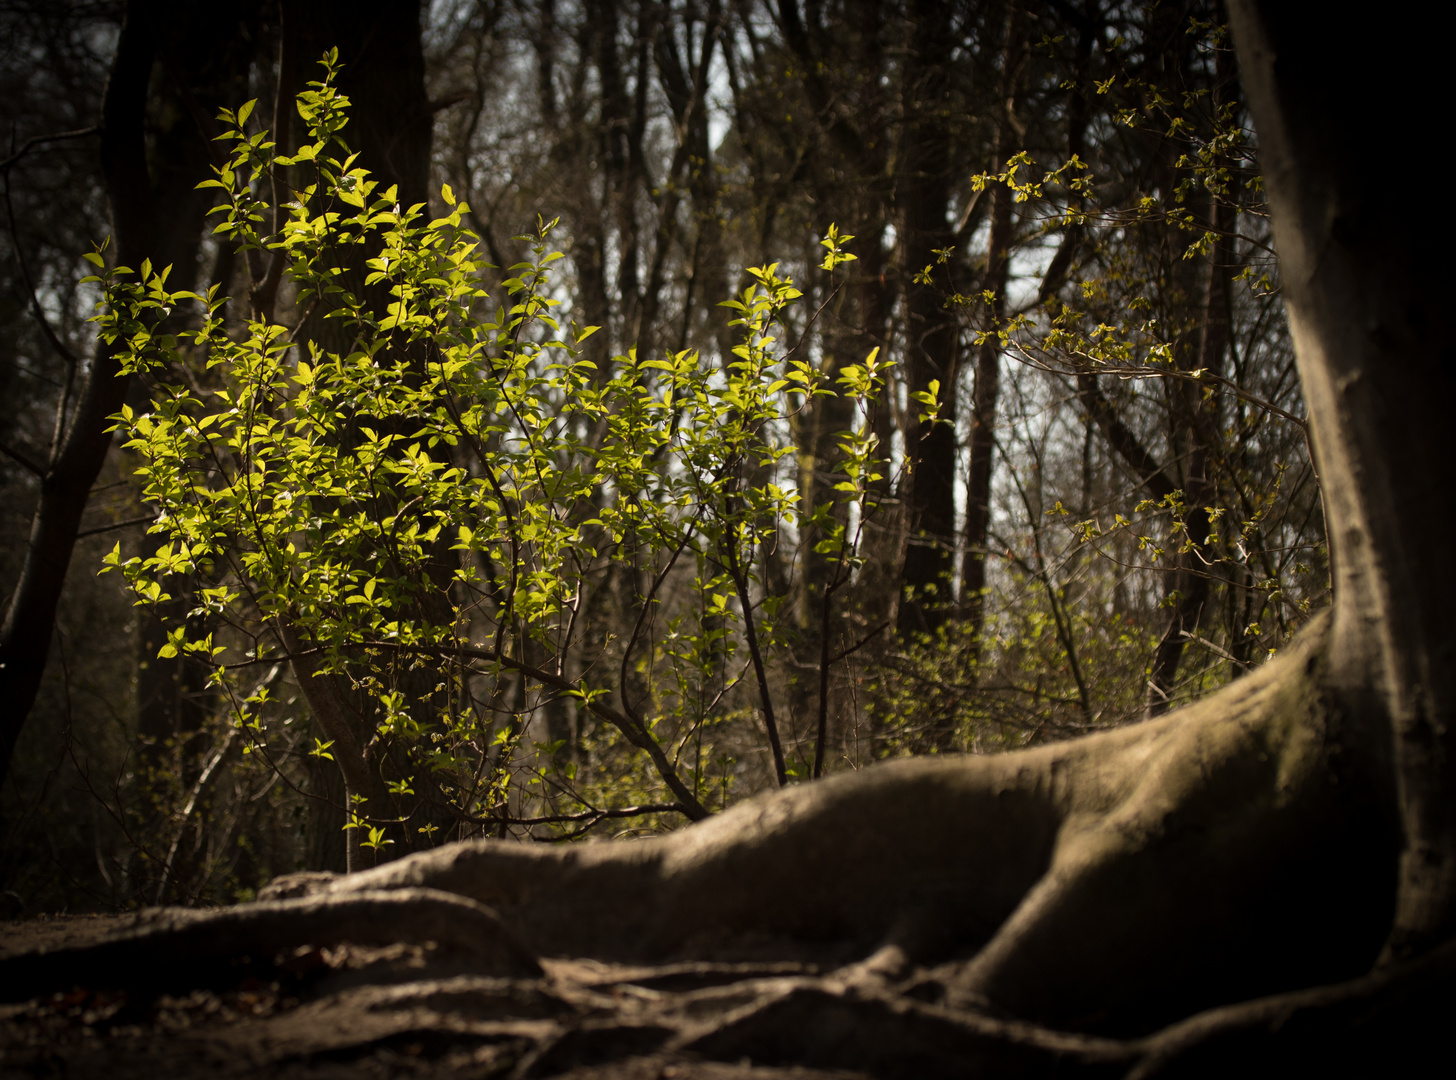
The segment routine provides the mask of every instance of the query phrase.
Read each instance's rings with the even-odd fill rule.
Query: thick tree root
[[[155,909],[141,913],[132,925],[103,940],[86,945],[41,950],[0,959],[0,1001],[18,1001],[77,986],[151,992],[209,984],[227,976],[229,965],[257,960],[256,976],[279,956],[304,947],[323,948],[346,942],[353,944],[433,943],[438,949],[465,956],[485,974],[528,978],[542,973],[535,957],[521,946],[490,909],[469,899],[427,888],[267,901],[214,911]]]
[[[0,961],[0,982],[12,999],[52,989],[226,984],[240,955],[269,959],[324,942],[436,942],[417,970],[358,971],[355,982],[410,981],[383,997],[340,997],[347,985],[324,983],[325,999],[305,1006],[373,1044],[415,1030],[452,1047],[472,1039],[520,1077],[565,1075],[588,1067],[624,1077],[648,1059],[691,1070],[707,1059],[880,1076],[1213,1075],[1273,1046],[1290,1061],[1409,1036],[1407,1000],[1450,1000],[1456,951],[1369,975],[1391,919],[1397,841],[1379,761],[1325,687],[1323,620],[1280,658],[1201,705],[1144,725],[1003,757],[904,761],[774,794],[655,841],[541,847],[489,841],[452,845],[344,878],[310,874],[277,882],[264,902],[213,913],[164,912],[97,946]],[[442,962],[469,955],[473,974],[509,977],[516,989],[441,991]],[[653,965],[593,979],[585,958]],[[573,958],[542,984],[533,955]],[[292,1020],[299,1047],[327,1024]]]
[[[1126,1034],[1145,1032],[1207,1007],[1359,975],[1371,967],[1390,922],[1398,839],[1375,753],[1360,745],[1324,690],[1321,669],[1327,622],[1321,620],[1282,656],[1214,697],[1166,718],[1064,744],[1001,756],[906,760],[759,798],[709,820],[651,842],[543,847],[488,841],[452,845],[347,877],[307,883],[330,894],[429,886],[490,904],[539,954],[631,960],[770,957],[844,963],[892,944],[912,963],[953,962],[941,975],[950,1003],[989,1003],[1011,1014],[1063,1026]]]
[[[329,1076],[334,1065],[349,1065],[357,1076],[388,1075],[635,1078],[866,1077],[912,1080],[958,1077],[1191,1077],[1319,1075],[1359,1076],[1402,1075],[1439,1050],[1456,985],[1455,942],[1423,960],[1342,984],[1212,1010],[1145,1038],[1123,1040],[1056,1031],[1034,1024],[931,1004],[836,972],[776,974],[786,965],[700,964],[626,968],[580,962],[550,963],[545,978],[435,977],[424,967],[405,983],[320,986],[312,1000],[255,1007],[259,992],[220,991],[170,1000],[122,1025],[104,1015],[104,995],[73,994],[0,1011],[0,1073],[22,1076],[69,1068],[71,1074],[139,1077]],[[64,1006],[80,1001],[67,1021]]]

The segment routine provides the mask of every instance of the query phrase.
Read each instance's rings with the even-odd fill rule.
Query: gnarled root
[[[1372,964],[1390,921],[1397,843],[1388,796],[1347,718],[1333,705],[1320,680],[1326,621],[1321,620],[1282,656],[1205,702],[1161,719],[1067,743],[999,756],[907,760],[768,795],[658,840],[551,848],[483,841],[454,845],[326,883],[329,894],[423,886],[462,894],[493,906],[539,953],[647,960],[676,956],[773,956],[849,960],[890,942],[916,963],[963,960],[940,972],[950,1002],[987,1002],[1016,1015],[1062,1025],[1133,1033],[1215,1005],[1358,975]]]
[[[520,1065],[524,1077],[597,1059],[752,1060],[900,1076],[960,1075],[977,1069],[1003,1075],[1197,1075],[1209,1059],[1229,1063],[1263,1040],[1304,1054],[1314,1034],[1367,1027],[1385,1037],[1406,1030],[1391,1002],[1410,992],[1451,998],[1456,952],[1368,976],[1390,924],[1398,837],[1378,755],[1363,744],[1367,729],[1323,677],[1324,619],[1278,659],[1202,704],[1157,721],[1002,757],[907,760],[772,794],[658,840],[549,847],[490,841],[456,844],[347,877],[305,876],[278,881],[271,895],[314,894],[211,913],[169,913],[95,949],[6,960],[0,982],[26,995],[70,981],[93,986],[134,963],[201,978],[209,963],[328,940],[442,942],[443,950],[476,949],[494,974],[532,979],[533,954],[659,964],[675,958],[799,961],[802,976],[761,978],[733,964],[711,964],[704,989],[664,994],[659,973],[615,978],[631,991],[572,990],[581,1019],[518,1038],[537,1041]]]
[[[139,914],[132,925],[94,943],[34,951],[0,959],[0,1001],[18,1001],[76,987],[155,991],[210,985],[239,958],[256,958],[264,972],[276,956],[304,946],[323,948],[346,942],[353,944],[433,943],[440,950],[467,956],[481,973],[521,978],[540,976],[540,965],[488,908],[467,898],[429,889],[364,892],[266,901],[219,910],[153,909]]]

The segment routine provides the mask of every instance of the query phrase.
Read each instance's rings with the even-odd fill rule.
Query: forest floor
[[[633,965],[582,958],[534,958],[525,950],[493,948],[487,920],[479,943],[467,936],[441,947],[455,924],[429,923],[422,908],[400,904],[373,945],[348,940],[347,909],[333,898],[303,898],[200,913],[181,909],[0,923],[0,1079],[70,1077],[85,1080],[229,1080],[233,1078],[537,1080],[963,1080],[967,1077],[1191,1078],[1326,1075],[1361,1077],[1420,1075],[1446,1050],[1456,989],[1456,943],[1351,981],[1209,1010],[1148,1036],[1122,1039],[1041,1027],[1008,1016],[987,1002],[954,1005],[948,968],[895,968],[875,956],[841,967],[794,961],[702,961]],[[316,915],[305,932],[335,942],[262,948],[260,934],[238,949],[227,933],[281,925],[247,917],[282,913],[289,929]]]
[[[304,950],[271,969],[268,981],[253,975],[219,980],[213,987],[135,1000],[123,991],[85,987],[0,1007],[0,1077],[93,1077],[115,1080],[206,1077],[412,1078],[417,1077],[507,1078],[556,1077],[584,1080],[848,1080],[864,1073],[710,1060],[692,1046],[694,1038],[721,1032],[735,1014],[800,991],[818,979],[810,966],[788,964],[685,964],[631,967],[584,960],[543,960],[544,978],[514,979],[471,973],[469,961],[434,954],[430,945]],[[89,944],[127,926],[129,916],[58,916],[0,924],[0,956]]]

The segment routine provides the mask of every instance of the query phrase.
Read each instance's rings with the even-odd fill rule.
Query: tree
[[[828,379],[775,343],[797,290],[770,265],[750,271],[755,283],[726,305],[746,334],[725,364],[684,349],[660,359],[617,355],[605,373],[578,348],[597,328],[556,323],[544,222],[530,259],[507,270],[493,318],[475,238],[462,227],[469,210],[444,186],[446,214],[424,225],[424,204],[401,205],[399,184],[381,186],[342,141],[349,99],[336,89],[337,51],[328,52],[323,75],[297,97],[308,134],[290,156],[249,123],[254,104],[220,114],[234,153],[202,187],[222,191],[220,234],[247,256],[281,259],[291,323],[263,308],[234,330],[221,292],[168,291],[166,269],[111,267],[92,253],[105,293],[100,338],[121,348],[123,371],[147,377],[153,401],[117,416],[157,514],[155,552],[125,559],[118,543],[106,563],[122,570],[143,606],[164,607],[179,576],[195,583],[196,607],[171,625],[161,656],[197,656],[231,698],[236,732],[275,769],[299,748],[291,716],[269,717],[267,686],[241,687],[232,673],[289,662],[320,731],[308,756],[336,763],[344,781],[349,870],[360,870],[359,848],[432,843],[442,824],[562,824],[665,812],[703,819],[714,735],[735,685],[753,686],[780,783],[789,770],[775,724],[766,662],[774,646],[774,606],[754,595],[762,580],[758,551],[793,518],[794,499],[773,481],[791,448],[776,434]],[[525,798],[549,788],[579,804],[574,813],[521,816],[517,753],[530,754],[526,725],[542,698],[573,698],[644,757],[673,800],[630,808],[593,806],[591,777],[559,764],[530,778]],[[581,608],[582,588],[628,564],[651,575],[617,665],[602,662],[603,632]],[[862,513],[880,462],[872,433],[841,432],[841,475],[832,499]],[[845,400],[861,406],[880,386],[875,354],[844,369],[839,380]],[[288,169],[286,217],[264,232],[257,188]],[[841,569],[856,562],[858,539],[842,524],[822,530]],[[154,330],[156,314],[201,305],[198,327],[171,335]],[[648,679],[670,685],[639,694],[626,677],[640,649]],[[852,260],[831,227],[824,269]]]
[[[643,958],[740,950],[873,959],[793,994],[758,993],[757,1007],[682,1045],[722,1059],[806,1057],[811,1065],[865,1066],[852,1018],[891,1048],[940,1046],[939,1069],[954,1061],[1035,1074],[1056,1066],[1198,1076],[1244,1060],[1394,1062],[1442,1037],[1428,1025],[1436,1002],[1450,1002],[1456,961],[1449,944],[1456,912],[1452,656],[1456,583],[1448,558],[1454,465],[1442,434],[1456,400],[1449,331],[1440,314],[1453,282],[1441,235],[1405,211],[1359,144],[1394,157],[1423,133],[1417,103],[1438,93],[1442,32],[1411,39],[1392,23],[1354,26],[1287,5],[1244,3],[1232,9],[1245,86],[1259,128],[1294,332],[1325,486],[1335,564],[1335,606],[1274,661],[1199,704],[1143,724],[1011,755],[900,762],[778,793],[669,836],[640,844],[545,849],[478,840],[339,879],[279,886],[321,889],[325,898],[258,906],[258,923],[327,902],[389,919],[388,890],[427,887],[491,903],[530,947],[545,952]],[[988,1009],[1059,1027],[1121,1035],[1147,1038],[1080,1038],[994,1020]],[[1399,70],[1359,77],[1369,56],[1402,57]],[[70,957],[104,961],[119,945]]]
[[[211,153],[193,111],[214,108],[247,61],[228,49],[215,55],[197,45],[230,40],[230,31],[201,16],[186,27],[167,22],[157,3],[138,2],[129,5],[101,108],[100,155],[118,257],[138,263],[149,257],[178,266],[179,283],[194,279],[204,201],[193,189],[210,167]],[[127,397],[128,380],[120,377],[116,359],[102,348],[83,372],[73,357],[65,357],[70,370],[64,381],[75,389],[62,400],[46,461],[28,464],[40,486],[25,561],[8,602],[0,634],[0,780],[8,769],[13,749],[38,690],[51,644],[54,618],[88,495],[111,445],[106,420]],[[149,144],[145,130],[149,85],[155,68],[166,72],[174,107]],[[33,288],[31,301],[38,316],[44,318]]]
[[[251,77],[282,88],[285,128],[292,91],[316,57],[320,32],[345,51],[360,160],[414,196],[428,187],[432,106],[425,97],[419,6],[406,3],[352,5],[348,10],[303,0],[276,5],[216,5],[175,14],[148,0],[124,4],[30,14],[33,22],[50,23],[51,38],[67,33],[104,52],[109,22],[120,22],[101,108],[99,124],[69,134],[100,137],[101,164],[113,227],[107,255],[123,265],[171,265],[170,285],[178,289],[242,286],[231,317],[275,303],[281,261],[238,259],[235,247],[208,235],[204,216],[212,197],[198,186],[221,159],[214,118],[219,107],[240,105]],[[56,280],[70,277],[66,260],[53,258],[33,269],[30,305],[56,349],[64,393],[37,403],[57,418],[48,453],[7,437],[0,448],[32,474],[35,511],[23,565],[5,583],[14,586],[0,637],[0,682],[6,690],[0,710],[0,774],[8,768],[49,661],[51,696],[69,697],[87,662],[55,656],[55,616],[65,590],[73,602],[90,595],[84,576],[71,572],[73,539],[107,529],[83,527],[82,515],[130,518],[112,527],[134,526],[148,515],[145,505],[107,515],[91,498],[98,471],[117,460],[108,418],[123,400],[139,406],[145,399],[102,350],[88,364],[75,358],[93,349],[90,334],[70,335],[43,322],[56,309]],[[129,744],[123,758],[100,769],[115,778],[97,785],[87,774],[106,738],[80,737],[71,763],[125,840],[123,854],[93,852],[107,891],[120,896],[192,894],[178,879],[183,876],[182,833],[204,816],[206,783],[228,776],[239,744],[217,728],[217,711],[202,688],[206,672],[184,655],[157,655],[167,639],[159,618],[143,616],[138,622],[134,704],[128,680],[112,678],[106,706]],[[10,781],[7,843],[50,844],[27,805],[42,786],[34,775]],[[322,822],[331,854],[343,820],[343,794],[329,790],[330,771],[321,769],[306,797],[317,807],[311,826],[338,804],[338,820]],[[72,737],[69,706],[30,739],[65,760]],[[24,60],[63,84],[76,81],[68,70],[48,71],[55,43],[38,30]],[[191,609],[196,601],[185,577],[169,581],[168,618]],[[31,164],[21,160],[49,143],[43,136],[5,165],[7,180]],[[37,226],[32,214],[16,246]]]
[[[1282,326],[1267,215],[1247,112],[1236,89],[1226,28],[1189,9],[1091,6],[1064,14],[1066,37],[1039,41],[1030,52],[1057,58],[1049,68],[1032,67],[1013,118],[1029,124],[1019,151],[976,178],[983,206],[1004,195],[995,218],[1012,208],[1014,277],[990,289],[960,284],[955,269],[930,268],[962,311],[979,363],[972,400],[1001,401],[964,433],[969,469],[960,619],[937,640],[887,658],[895,673],[881,681],[898,722],[909,733],[948,714],[961,746],[1015,745],[1120,722],[1201,696],[1286,642],[1294,625],[1328,599],[1318,498],[1310,470],[1291,347]]]
[[[1450,292],[1452,270],[1439,251],[1440,232],[1413,224],[1351,152],[1351,137],[1380,129],[1380,147],[1394,154],[1420,137],[1416,111],[1407,107],[1434,87],[1427,42],[1411,42],[1391,20],[1376,24],[1373,40],[1359,40],[1349,29],[1317,21],[1310,26],[1294,10],[1240,5],[1235,20],[1246,84],[1260,128],[1293,329],[1322,472],[1334,555],[1336,596],[1329,653],[1331,682],[1354,727],[1367,727],[1390,766],[1402,839],[1394,920],[1382,956],[1400,959],[1427,950],[1450,934],[1456,914],[1456,794],[1450,718],[1456,705],[1450,660],[1456,585],[1447,556],[1453,508],[1436,494],[1448,487],[1453,467],[1440,439],[1454,400],[1451,331],[1438,314]],[[1409,60],[1412,65],[1387,83],[1335,76],[1368,54]]]

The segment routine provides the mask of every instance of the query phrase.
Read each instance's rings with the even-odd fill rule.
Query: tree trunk
[[[397,183],[401,206],[427,201],[432,133],[430,104],[425,92],[420,0],[287,0],[284,7],[284,21],[292,20],[296,40],[299,88],[318,73],[317,62],[325,50],[338,47],[343,67],[337,85],[352,101],[345,139],[360,155],[359,165],[370,170],[382,190]]]
[[[988,193],[991,202],[990,227],[983,282],[984,290],[992,293],[984,329],[986,335],[978,346],[972,404],[961,595],[969,643],[967,665],[971,679],[977,678],[985,611],[987,541],[991,515],[992,478],[995,449],[995,426],[998,408],[1002,343],[1000,335],[1005,318],[1013,227],[1013,192],[1005,185],[993,184]],[[1017,77],[1023,60],[1022,19],[1014,9],[1005,18],[998,82],[998,104],[1002,111],[988,172],[995,174],[1005,170],[1022,134],[1013,128]]]
[[[1197,633],[1211,590],[1212,569],[1207,539],[1212,523],[1209,503],[1218,496],[1215,476],[1220,440],[1216,395],[1205,401],[1202,382],[1178,382],[1169,388],[1177,406],[1171,411],[1189,446],[1184,487],[1186,549],[1178,554],[1170,592],[1173,613],[1155,652],[1148,680],[1146,699],[1148,716],[1157,716],[1167,711],[1173,700],[1179,667],[1190,638]],[[1204,291],[1198,346],[1184,370],[1200,369],[1221,376],[1230,332],[1227,281],[1231,242],[1221,238],[1215,245]],[[1227,211],[1215,202],[1209,217],[1215,230],[1230,228]]]
[[[919,407],[912,399],[905,444],[909,476],[906,515],[906,548],[900,574],[901,594],[897,622],[901,634],[933,632],[946,621],[951,598],[955,528],[957,322],[945,307],[940,290],[930,284],[913,282],[914,276],[937,264],[937,252],[954,247],[954,234],[947,219],[950,203],[950,141],[948,106],[950,88],[951,8],[942,3],[926,0],[909,5],[910,37],[903,88],[904,130],[897,202],[900,213],[901,272],[904,276],[906,378],[911,394],[926,392],[932,382],[939,382],[940,422],[917,422]],[[945,744],[943,732],[935,741]]]
[[[208,176],[213,152],[203,132],[218,103],[216,92],[246,70],[250,57],[238,51],[231,35],[238,19],[251,17],[245,8],[224,19],[225,33],[205,14],[179,25],[154,0],[134,0],[128,6],[104,97],[100,154],[112,219],[116,263],[136,268],[148,257],[158,269],[176,264],[171,286],[186,288],[194,276],[202,218],[209,199],[194,186]],[[13,750],[39,688],[49,652],[57,608],[86,500],[112,443],[109,418],[124,404],[131,380],[122,376],[112,346],[99,341],[73,413],[58,418],[57,449],[46,468],[23,567],[0,627],[0,780],[8,770]],[[153,74],[160,66],[179,114],[158,125],[149,141],[147,102]]]
[[[320,74],[319,59],[330,48],[338,48],[341,67],[337,86],[352,102],[343,138],[383,191],[395,185],[400,207],[428,202],[432,115],[425,89],[419,0],[371,0],[361,3],[338,0],[286,0],[282,7],[282,41],[276,122],[283,145],[297,145],[293,132],[300,123],[291,96]],[[371,749],[372,705],[348,689],[343,679],[317,674],[318,657],[293,659],[293,670],[314,717],[329,740],[344,781],[346,799],[364,801],[344,808],[368,818],[391,819],[381,773],[383,748]],[[386,284],[364,285],[366,252],[352,254],[339,281],[377,310],[382,311],[389,301]],[[307,325],[305,333],[329,350],[345,352],[355,330],[340,320],[325,320],[321,311]],[[399,675],[399,686],[413,707],[432,698],[431,681],[409,672]],[[430,574],[443,591],[456,562],[438,542]],[[346,864],[351,872],[360,868],[361,826],[344,829]],[[254,296],[272,304],[281,262],[275,260],[262,281],[254,283]],[[386,825],[396,852],[406,851],[419,842],[419,835],[398,825]],[[335,812],[323,809],[313,827],[328,831],[347,823]],[[282,626],[281,638],[289,655],[310,645],[297,639],[292,627]],[[449,621],[450,615],[442,602],[426,615],[435,622]],[[384,431],[399,423],[396,417],[380,417]]]
[[[155,265],[173,267],[166,283],[170,289],[206,291],[211,284],[230,289],[233,247],[220,244],[217,268],[225,275],[198,284],[204,269],[199,265],[206,212],[215,201],[214,192],[195,188],[222,160],[214,118],[221,107],[236,107],[248,98],[249,76],[261,31],[256,3],[233,8],[198,8],[184,20],[160,19],[152,27],[157,53],[148,126],[148,156],[155,207],[167,211],[156,218],[167,223],[151,257]],[[139,758],[146,767],[161,765],[166,744],[172,742],[180,778],[203,767],[195,746],[187,746],[208,716],[207,668],[191,656],[160,657],[168,629],[188,621],[188,640],[197,640],[207,634],[200,619],[186,619],[197,602],[194,579],[176,574],[163,584],[171,599],[141,613],[137,635],[136,730],[140,740]],[[128,379],[127,404],[141,414],[152,408],[147,386]],[[155,553],[156,543],[143,536],[138,553],[144,558]],[[237,34],[239,23],[248,28],[248,34]]]
[[[1392,190],[1378,163],[1397,159],[1430,138],[1425,103],[1445,99],[1444,48],[1454,21],[1446,8],[1415,31],[1402,18],[1336,19],[1307,6],[1241,1],[1231,11],[1244,82],[1257,127],[1287,303],[1324,491],[1336,597],[1330,673],[1355,722],[1389,724],[1389,750],[1404,837],[1390,955],[1404,956],[1448,936],[1456,925],[1456,563],[1450,552],[1456,529],[1456,463],[1448,438],[1456,408],[1456,353],[1448,311],[1456,286],[1449,249],[1449,224],[1433,223]]]

